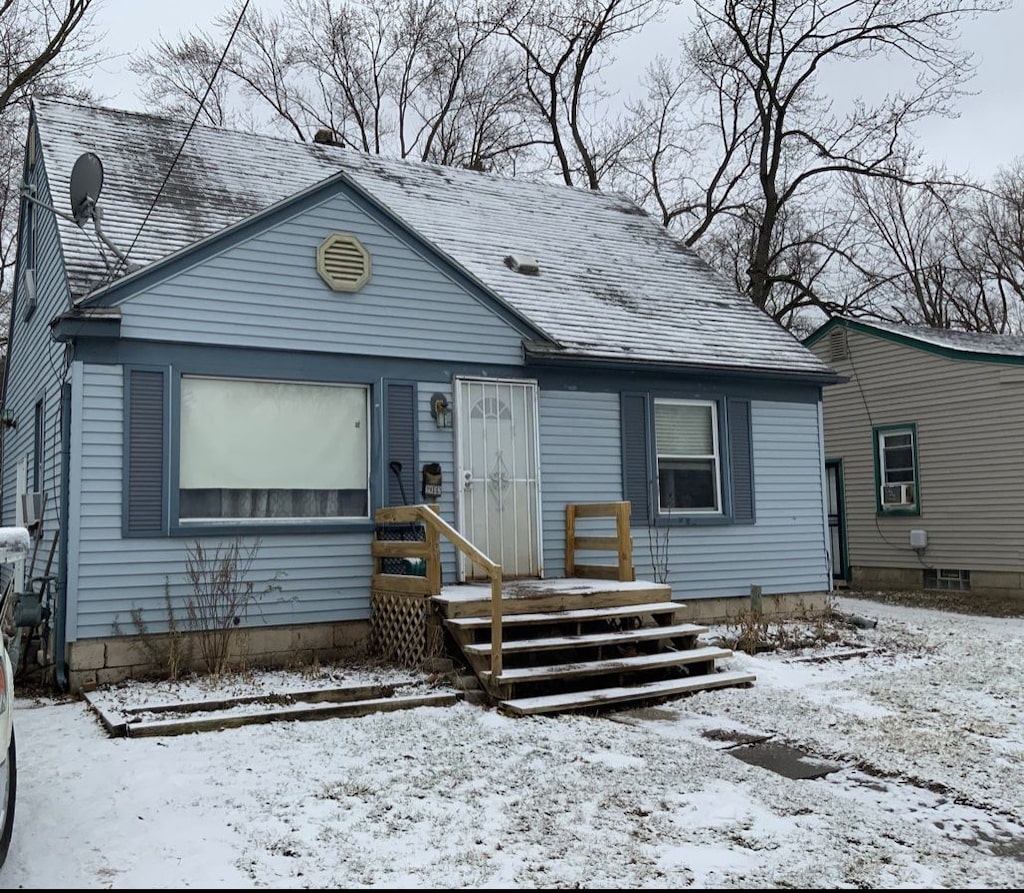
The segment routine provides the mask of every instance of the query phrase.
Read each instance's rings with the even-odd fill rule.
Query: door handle
[[[463,473],[463,477],[464,487],[468,489],[472,485],[473,473],[469,470],[465,470]]]

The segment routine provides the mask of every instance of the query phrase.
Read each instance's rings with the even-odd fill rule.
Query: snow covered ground
[[[737,655],[721,666],[755,672],[755,686],[705,692],[657,706],[602,714],[514,718],[467,703],[312,722],[283,722],[166,738],[111,738],[83,701],[18,700],[19,791],[14,838],[0,888],[559,888],[590,887],[1015,888],[1024,884],[1024,619],[971,616],[840,598],[837,608],[878,620],[875,629],[844,629],[843,640],[825,648]],[[743,741],[765,737],[835,763],[837,769],[821,778],[795,780],[736,758]]]

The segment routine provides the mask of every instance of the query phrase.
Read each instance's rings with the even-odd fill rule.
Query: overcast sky
[[[952,168],[986,180],[998,168],[1024,152],[1024,54],[1019,41],[1024,32],[1024,0],[1014,0],[1013,7],[1001,13],[986,16],[964,28],[964,45],[976,54],[978,73],[970,88],[976,93],[963,99],[961,116],[955,120],[942,119],[918,128],[920,144],[935,162],[945,162]],[[145,3],[145,16],[140,16],[138,0],[101,0],[96,18],[99,32],[106,32],[105,50],[116,57],[102,66],[90,83],[107,105],[144,111],[136,92],[136,79],[123,68],[128,56],[162,35],[171,38],[198,25],[206,25],[229,4],[224,0],[177,0]],[[629,90],[653,53],[672,53],[677,36],[690,15],[691,4],[684,1],[671,20],[678,25],[649,30],[640,41],[622,53],[619,67],[623,90]],[[251,5],[272,8],[281,5],[281,0],[253,0]],[[853,91],[849,85],[838,85],[836,89]]]

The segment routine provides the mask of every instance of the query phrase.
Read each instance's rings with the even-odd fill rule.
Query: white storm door
[[[539,448],[537,387],[535,382],[519,380],[456,378],[456,415],[458,514],[462,534],[493,561],[501,565],[503,578],[540,577],[542,573],[540,515]],[[460,555],[460,580],[483,579],[486,575],[481,568]]]

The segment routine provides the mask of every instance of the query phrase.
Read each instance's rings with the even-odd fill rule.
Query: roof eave
[[[836,317],[825,323],[802,342],[808,347],[834,328],[840,327],[950,359],[957,360],[1016,365],[1024,365],[1024,356],[1004,353],[991,353],[963,348],[951,345],[942,345],[905,333],[896,332],[864,322]]]
[[[565,352],[554,353],[540,345],[524,342],[524,354],[528,364],[539,366],[581,367],[663,373],[669,371],[682,374],[739,378],[762,377],[768,376],[779,381],[797,382],[821,386],[843,383],[849,379],[835,372],[822,370],[800,370],[789,368],[761,366],[753,367],[720,365],[674,361],[662,361],[646,358],[621,358]]]

